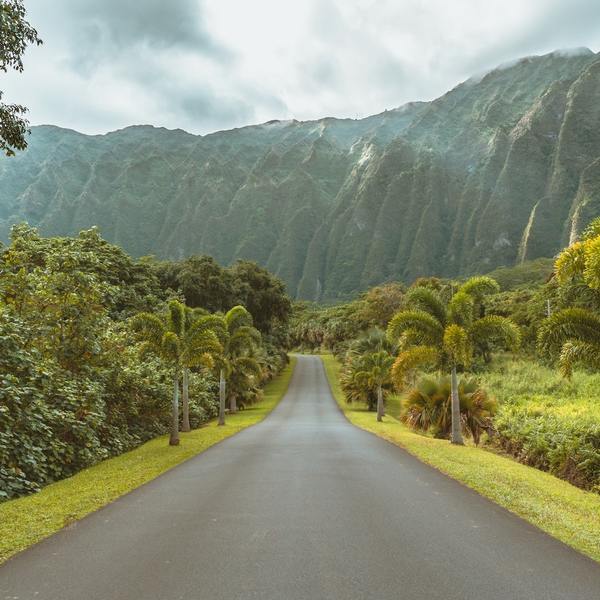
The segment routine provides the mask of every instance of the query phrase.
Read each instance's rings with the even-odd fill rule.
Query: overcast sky
[[[25,0],[30,20],[44,40],[44,46],[27,49],[24,74],[0,74],[0,89],[5,90],[5,100],[28,105],[32,124],[51,123],[89,133],[102,133],[132,124],[147,123],[201,133],[274,119],[309,119],[325,116],[362,117],[415,100],[432,100],[465,79],[514,58],[565,48],[585,46],[600,51],[600,0]]]

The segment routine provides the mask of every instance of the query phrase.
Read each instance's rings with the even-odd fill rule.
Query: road
[[[319,357],[300,356],[286,396],[266,420],[225,441],[8,561],[0,570],[0,600],[112,600],[247,599],[292,600],[298,599],[449,600],[598,600],[600,596],[600,566],[390,444],[349,424],[334,403]]]

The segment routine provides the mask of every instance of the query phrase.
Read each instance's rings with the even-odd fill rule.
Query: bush
[[[518,361],[500,360],[481,376],[486,386],[493,388],[500,402],[500,408],[494,422],[496,433],[492,442],[522,462],[558,476],[582,488],[600,490],[600,375],[576,371],[570,381],[564,379],[553,370],[531,361]]]
[[[451,382],[449,376],[441,377],[422,377],[413,389],[408,392],[402,404],[401,420],[413,428],[425,431],[431,431],[436,437],[449,438],[451,429]],[[490,429],[491,425],[491,418],[495,413],[497,409],[496,401],[483,390],[476,380],[471,378],[460,378],[458,389],[463,432],[474,440],[475,444],[479,444],[482,433]]]

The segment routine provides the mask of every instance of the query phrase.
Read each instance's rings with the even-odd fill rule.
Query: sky
[[[50,123],[88,133],[103,133],[134,124],[149,124],[201,134],[276,119],[314,119],[326,116],[360,118],[416,100],[433,100],[464,80],[519,57],[550,52],[557,49],[585,47],[600,51],[600,0],[25,0],[29,19],[45,43],[26,52],[24,73],[0,74],[0,85],[5,101],[27,105],[31,124]]]

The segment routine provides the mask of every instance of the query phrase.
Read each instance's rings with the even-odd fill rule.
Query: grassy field
[[[412,431],[390,415],[386,416],[383,423],[377,423],[374,413],[367,412],[364,408],[347,404],[339,385],[338,377],[340,365],[330,354],[322,357],[335,398],[351,423],[404,448],[415,456],[453,478],[465,484],[579,551],[600,562],[600,495],[582,490],[549,474],[486,450],[469,446],[453,446],[446,441],[430,438]],[[397,399],[392,401],[392,413],[397,409]]]
[[[554,370],[527,360],[504,357],[497,360],[488,369],[477,375],[481,385],[495,396],[499,403],[499,410],[494,420],[498,433],[494,442],[522,462],[550,472],[581,487],[600,491],[600,375],[576,371],[571,380],[566,380]]]
[[[265,387],[263,399],[252,407],[227,417],[226,426],[218,427],[215,420],[194,431],[180,434],[181,442],[179,446],[168,447],[168,436],[159,437],[125,454],[105,461],[82,471],[72,477],[50,485],[33,495],[0,504],[0,564],[12,555],[54,533],[70,523],[96,510],[132,490],[155,478],[169,469],[198,454],[220,441],[262,420],[275,406],[286,392],[295,364],[294,357],[282,373]]]

